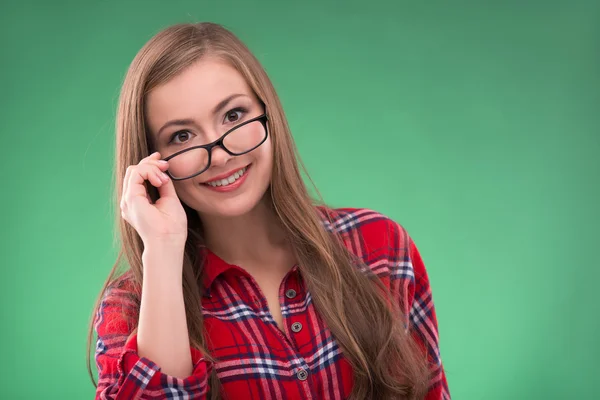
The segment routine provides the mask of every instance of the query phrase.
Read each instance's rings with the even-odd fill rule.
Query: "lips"
[[[208,181],[201,184],[205,189],[220,193],[235,193],[243,185],[251,171],[252,164],[251,164],[239,169],[230,171],[229,173],[220,175]]]
[[[234,169],[230,170],[230,171],[216,176],[211,178],[210,180],[203,182],[204,183],[208,183],[216,181],[227,178],[232,175],[236,172],[244,168],[248,168],[250,165],[249,163],[248,165]]]

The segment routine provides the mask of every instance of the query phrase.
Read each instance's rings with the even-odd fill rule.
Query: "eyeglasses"
[[[204,172],[210,167],[211,159],[212,149],[218,146],[232,156],[239,156],[251,152],[265,142],[268,136],[267,123],[268,117],[266,113],[242,123],[232,128],[215,141],[208,144],[190,147],[179,151],[163,159],[169,162],[169,168],[166,172],[172,179],[177,181],[192,178]]]

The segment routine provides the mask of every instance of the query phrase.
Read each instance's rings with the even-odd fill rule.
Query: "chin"
[[[260,203],[260,199],[254,200],[246,198],[234,198],[224,201],[219,204],[214,204],[204,207],[199,212],[200,215],[204,214],[226,218],[233,218],[245,215],[249,213]]]
[[[251,212],[264,201],[269,184],[256,186],[251,189],[234,196],[219,196],[218,201],[213,197],[210,202],[205,202],[196,209],[200,215],[209,215],[214,217],[229,218],[234,218],[243,216]]]

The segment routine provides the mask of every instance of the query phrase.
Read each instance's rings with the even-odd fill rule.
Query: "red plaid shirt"
[[[281,283],[279,295],[285,331],[281,331],[270,314],[266,299],[253,279],[243,268],[228,264],[208,251],[202,303],[208,349],[218,361],[213,365],[205,361],[198,350],[191,348],[194,370],[189,378],[177,378],[161,373],[160,367],[150,360],[137,355],[136,335],[129,336],[132,330],[123,318],[123,310],[137,315],[137,308],[126,296],[127,290],[133,290],[126,275],[104,295],[94,323],[98,338],[95,357],[99,373],[96,399],[204,399],[207,393],[211,368],[215,368],[222,385],[222,396],[227,399],[344,399],[351,393],[353,372],[331,333],[315,309],[310,294],[304,286],[298,266],[293,267]],[[403,228],[389,218],[368,209],[332,209],[333,223],[323,219],[326,229],[340,233],[348,249],[361,258],[391,290],[397,301],[404,305],[408,323],[415,338],[427,351],[432,364],[433,375],[426,400],[451,399],[439,352],[437,322],[427,272],[415,244]]]

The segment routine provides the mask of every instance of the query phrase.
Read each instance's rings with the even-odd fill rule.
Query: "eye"
[[[228,123],[233,123],[237,122],[242,118],[243,114],[247,112],[246,108],[239,107],[231,110],[226,113],[225,118],[225,122]]]
[[[178,131],[172,135],[169,141],[169,144],[173,143],[178,144],[182,144],[189,140],[191,135],[190,132],[186,131]],[[176,141],[179,140],[179,142]]]

